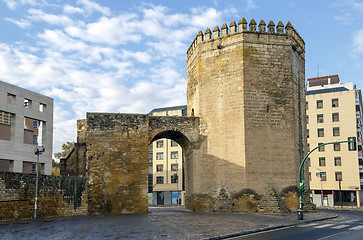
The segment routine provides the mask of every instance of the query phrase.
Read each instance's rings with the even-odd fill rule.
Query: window
[[[307,138],[309,138],[309,129],[307,129]]]
[[[309,181],[311,181],[311,172],[309,172]]]
[[[340,151],[340,143],[334,143],[334,151]]]
[[[334,122],[338,122],[339,120],[339,113],[332,113],[332,121]]]
[[[319,166],[326,166],[325,157],[319,157]]]
[[[306,110],[308,110],[308,101],[306,101]]]
[[[323,107],[323,100],[317,100],[317,109],[322,109]]]
[[[172,140],[171,141],[171,147],[178,147],[179,146],[178,143]]]
[[[341,166],[341,157],[334,157],[334,160],[335,166]]]
[[[308,125],[309,121],[309,117],[310,116],[306,115],[306,122]]]
[[[171,164],[171,171],[178,171],[178,165],[176,162],[175,164]]]
[[[156,177],[156,180],[157,184],[163,184],[164,182],[164,177],[162,176],[158,176],[160,177]]]
[[[46,104],[40,103],[39,106],[39,110],[40,112],[44,112],[46,108]]]
[[[31,168],[32,166],[32,172],[36,172],[36,163],[32,163]]]
[[[319,137],[324,137],[324,129],[323,128],[319,128],[318,130],[317,128],[318,136]]]
[[[164,141],[162,140],[160,140],[156,142],[156,147],[159,148],[163,148],[163,145]]]
[[[178,151],[172,151],[171,154],[171,159],[178,159]]]
[[[177,183],[178,181],[178,175],[176,174],[172,175],[171,176],[171,183]]]
[[[11,114],[9,113],[4,112],[0,111],[0,123],[7,125],[11,125]]]
[[[310,151],[310,144],[308,142],[307,147],[307,151]]]
[[[360,110],[360,106],[358,105],[356,105],[356,112],[359,112]]]
[[[321,173],[316,174],[320,176],[320,180],[322,181],[326,181],[327,180],[326,176],[326,172],[319,172]]]
[[[16,101],[16,95],[15,95],[8,93],[7,94],[7,102],[10,103],[14,104]]]
[[[37,143],[38,136],[37,135],[33,135],[33,143]]]
[[[332,101],[332,105],[333,109],[334,107],[338,107],[339,106],[338,102],[338,98],[333,98]]]
[[[342,172],[335,172],[335,177],[336,181],[342,181]]]
[[[310,166],[311,166],[311,163],[310,158],[307,158],[307,165]]]
[[[340,131],[339,127],[334,127],[333,130],[333,136],[340,136]]]
[[[33,121],[33,128],[36,129],[38,128],[38,121]]]
[[[32,101],[28,99],[24,99],[24,108],[31,108],[31,105]]]
[[[321,152],[325,151],[325,145],[320,147],[319,147],[318,151],[319,149],[319,152]],[[324,143],[318,143],[318,146],[322,145]]]
[[[323,123],[324,122],[323,115],[324,114],[317,114],[317,123]]]
[[[148,160],[151,161],[152,161],[153,157],[153,153],[154,152],[150,151],[148,153]]]
[[[161,153],[156,153],[156,160],[163,160],[163,152],[159,152]]]
[[[158,172],[162,172],[163,170],[163,165],[161,164],[157,164],[156,167],[156,171]]]

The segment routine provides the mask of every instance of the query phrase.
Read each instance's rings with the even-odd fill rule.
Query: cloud
[[[49,14],[43,12],[42,10],[32,8],[28,10],[29,15],[28,18],[34,21],[43,21],[52,25],[68,26],[73,24],[73,22],[69,17],[61,15]]]
[[[44,41],[42,41],[44,45],[48,46],[49,48],[53,48],[58,50],[61,52],[82,51],[86,49],[87,45],[81,41],[78,41],[71,38],[60,30],[46,30],[42,33],[38,34],[38,38]]]
[[[136,52],[125,50],[124,49],[122,54],[124,59],[132,58],[136,60],[141,63],[147,63],[145,64],[151,63],[152,59],[152,57],[148,52],[144,52],[138,51]]]
[[[246,11],[249,11],[253,9],[257,8],[257,6],[254,0],[247,0]]]
[[[353,45],[354,53],[363,53],[363,28],[361,29],[354,34],[353,39]]]
[[[16,0],[18,1],[12,0],[3,0],[9,9],[14,10],[20,5],[32,5],[30,6],[43,5],[44,3],[44,1],[37,2],[39,1],[35,0]]]
[[[125,44],[129,42],[138,42],[141,40],[141,36],[129,25],[130,21],[131,21],[138,16],[134,14],[122,14],[112,18],[102,17],[96,22],[91,23],[80,26],[70,26],[65,29],[66,33],[75,38],[94,43],[98,43],[109,44],[115,46],[122,44]]]
[[[85,10],[77,7],[74,7],[69,5],[65,5],[63,8],[63,13],[68,14],[84,14],[85,12]]]
[[[357,19],[361,19],[363,15],[363,3],[355,0],[338,0],[331,3],[330,7],[333,8],[340,9],[338,10],[342,13],[334,16],[333,18],[343,25],[349,25],[355,23]]]
[[[16,24],[17,26],[24,29],[29,27],[31,26],[31,22],[27,20],[22,19],[18,20],[13,19],[9,18],[5,18],[6,21]]]
[[[83,5],[85,8],[86,12],[90,14],[95,12],[99,12],[107,16],[111,15],[111,12],[109,8],[107,7],[103,7],[96,3],[88,0],[79,0],[78,3]]]

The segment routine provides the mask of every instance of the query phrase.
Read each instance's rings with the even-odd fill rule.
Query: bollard
[[[299,220],[303,220],[303,211],[304,210],[300,209],[297,211],[298,219]]]

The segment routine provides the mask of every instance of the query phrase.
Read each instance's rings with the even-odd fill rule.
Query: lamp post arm
[[[305,161],[312,152],[321,147],[326,145],[340,143],[350,143],[353,141],[351,140],[344,140],[346,141],[342,141],[332,142],[324,143],[316,147],[307,153],[307,154],[302,161],[300,165],[299,172],[299,193],[300,203],[300,207],[301,211],[303,209],[302,202],[302,194],[303,190],[302,177],[302,172],[303,166],[305,162]]]

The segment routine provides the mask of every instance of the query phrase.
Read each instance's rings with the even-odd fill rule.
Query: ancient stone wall
[[[138,114],[87,113],[86,139],[88,164],[87,167],[89,183],[88,187],[89,191],[89,211],[91,214],[112,213],[142,213],[147,211],[148,207],[147,195],[148,185],[148,147],[151,142],[163,138],[167,138],[172,139],[181,145],[186,154],[187,161],[191,161],[194,151],[191,149],[199,148],[198,142],[199,138],[199,123],[198,118],[188,117],[179,117],[153,116]],[[192,179],[193,172],[186,172],[186,176]]]
[[[187,205],[199,206],[203,209],[218,211],[227,206],[221,206],[221,202],[225,203],[234,201],[232,196],[244,189],[250,189],[261,195],[269,194],[271,186],[278,192],[287,187],[297,185],[297,173],[299,165],[301,152],[305,145],[300,134],[305,132],[305,122],[300,123],[299,119],[305,119],[304,98],[305,65],[304,41],[289,22],[285,27],[280,21],[277,26],[271,21],[267,27],[263,19],[258,26],[252,19],[248,29],[246,19],[241,19],[238,28],[236,23],[232,22],[229,29],[225,23],[220,30],[217,25],[212,32],[208,28],[204,34],[200,31],[187,51],[187,78],[188,115],[193,115],[201,118],[201,122],[207,123],[208,127],[204,134],[206,141],[204,146],[205,156],[192,164],[199,164],[200,174],[194,181],[198,181],[200,186],[187,201]],[[228,204],[232,212],[234,207]],[[213,178],[208,177],[212,172]]]
[[[88,210],[87,197],[85,189],[86,185],[86,179],[78,177],[64,177],[44,175],[40,175],[39,177],[37,209],[37,219],[42,219],[81,215],[88,215]],[[36,180],[36,174],[31,174],[0,172],[0,222],[15,221],[32,220],[34,216],[35,182]]]

